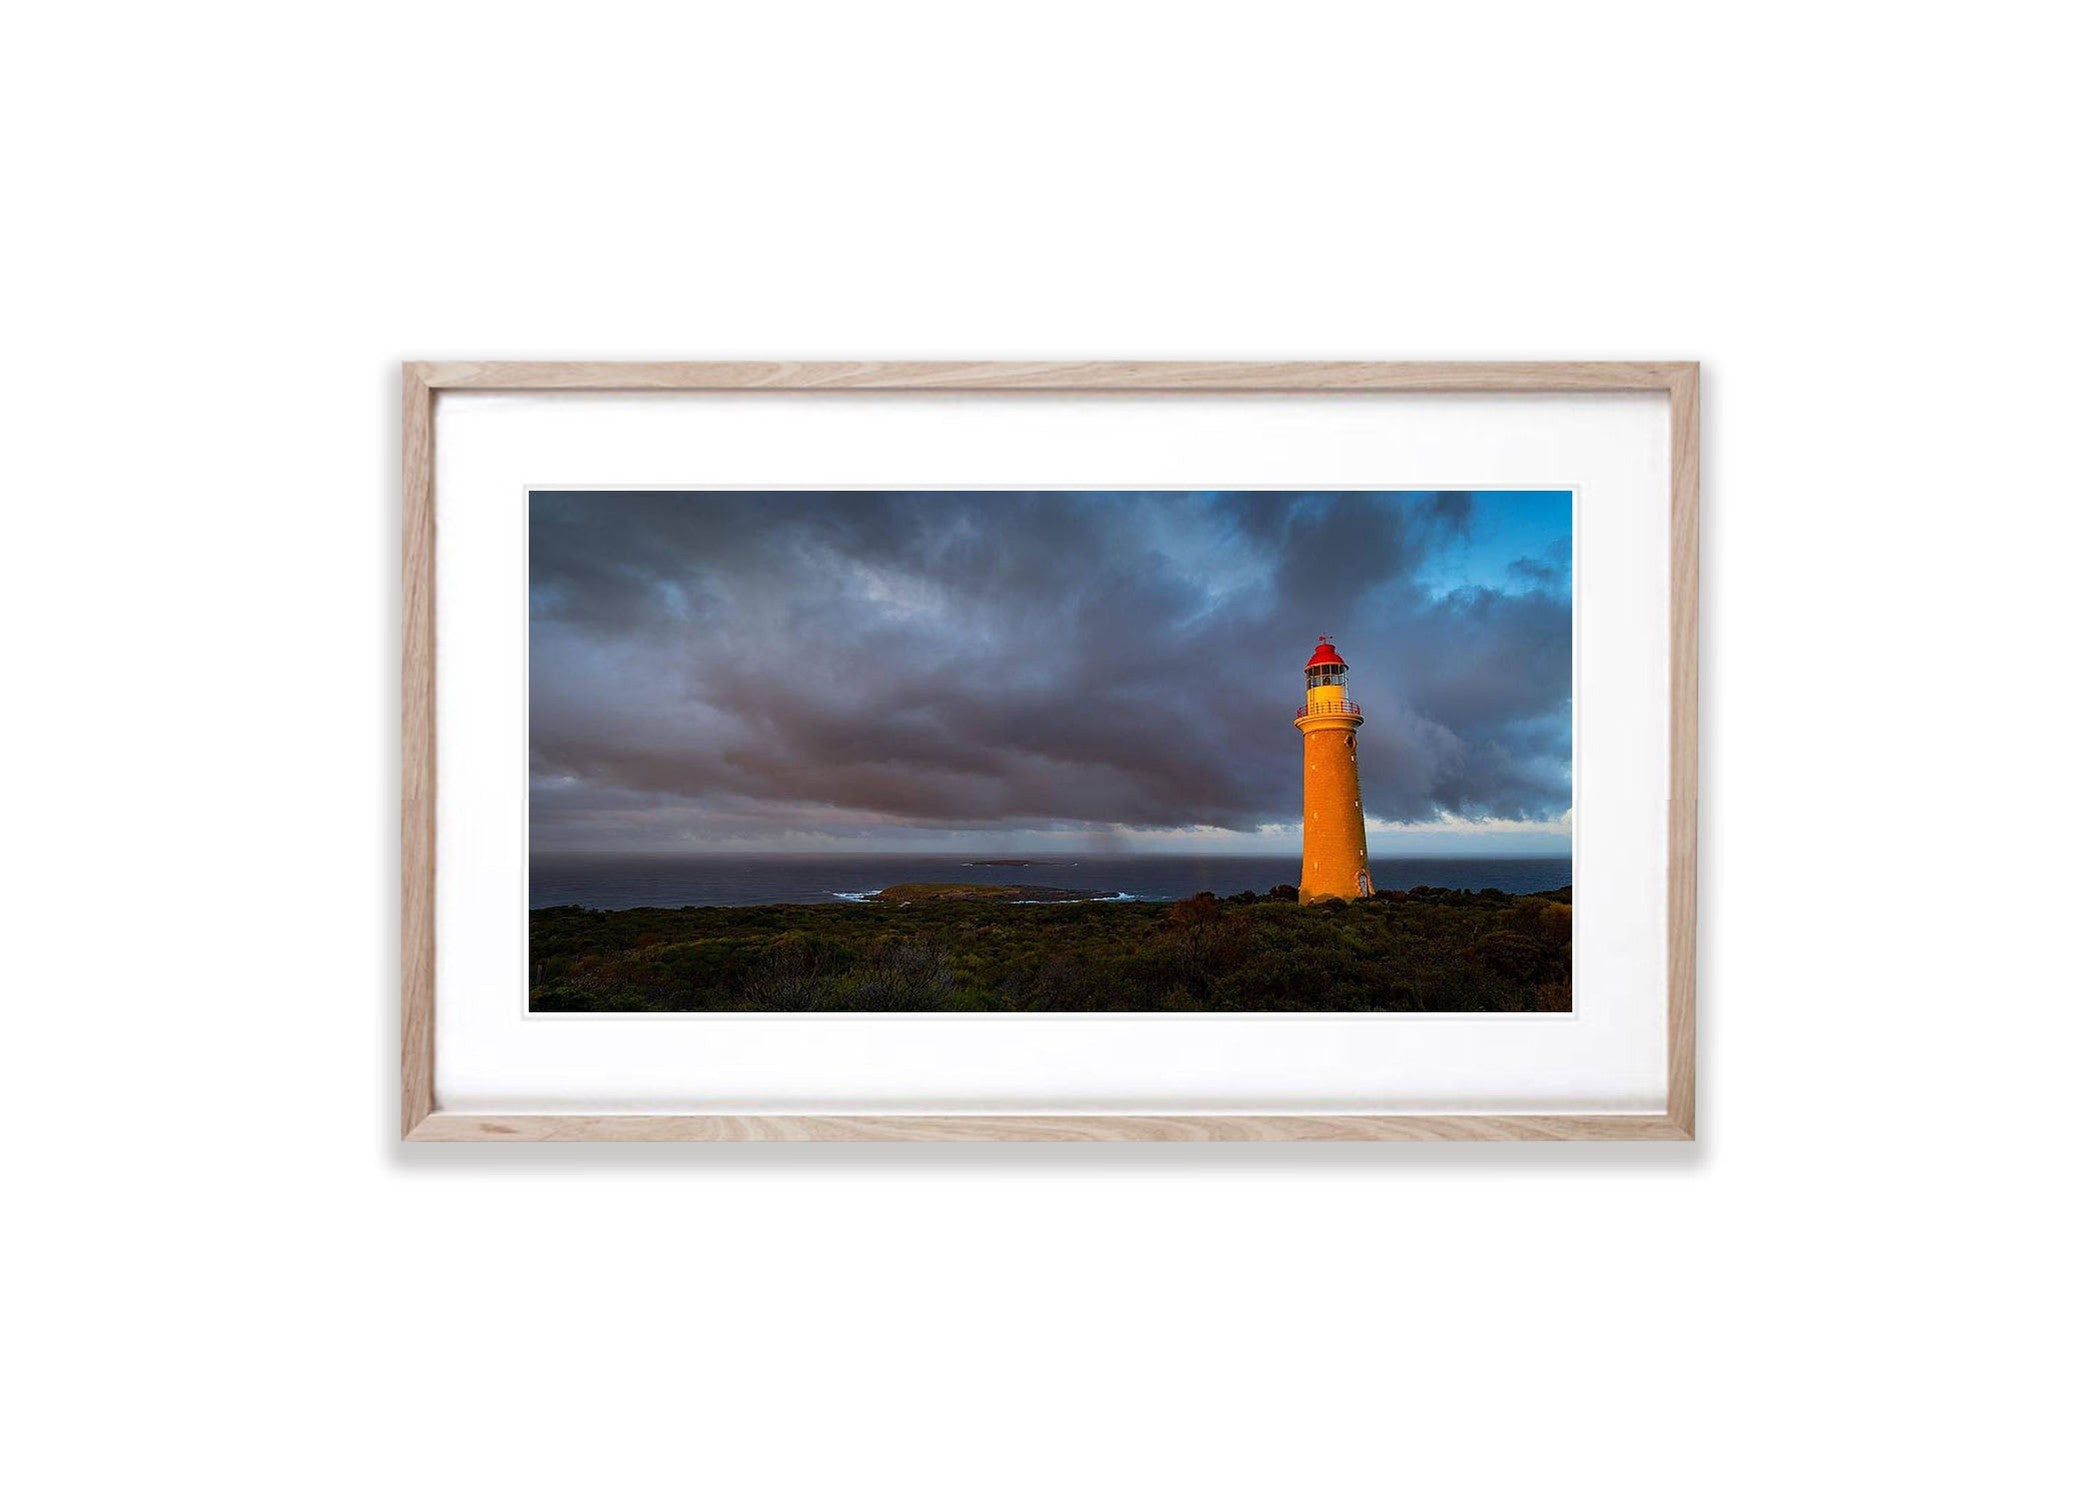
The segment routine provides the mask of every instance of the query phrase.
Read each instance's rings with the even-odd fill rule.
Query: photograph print
[[[533,491],[529,497],[529,1009],[534,1013],[1571,1012],[1573,495],[1570,491],[718,491]]]

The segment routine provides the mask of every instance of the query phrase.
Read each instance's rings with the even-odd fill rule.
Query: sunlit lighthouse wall
[[[1347,666],[1329,637],[1323,635],[1305,668],[1306,698],[1295,722],[1302,735],[1304,754],[1304,807],[1303,862],[1298,894],[1301,902],[1335,899],[1349,900],[1372,894],[1357,758],[1357,736],[1364,717],[1347,692]]]

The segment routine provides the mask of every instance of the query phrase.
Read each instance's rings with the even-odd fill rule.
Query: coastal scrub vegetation
[[[1546,1012],[1571,1010],[1571,887],[1534,895],[1421,887],[1348,903],[1297,904],[1295,889],[1282,885],[1266,894],[1200,895],[1176,902],[1077,901],[1034,904],[952,897],[849,904],[594,910],[569,905],[530,913],[531,1009],[536,1012],[1244,1011]]]

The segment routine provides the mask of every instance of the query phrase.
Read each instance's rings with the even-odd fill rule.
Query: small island
[[[872,895],[873,900],[898,904],[926,901],[978,900],[1011,903],[1053,903],[1113,899],[1118,892],[1037,886],[960,883],[906,883],[887,887]]]

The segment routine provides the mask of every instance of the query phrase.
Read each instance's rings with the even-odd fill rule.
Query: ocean
[[[922,882],[970,882],[1103,891],[1119,899],[1176,900],[1206,890],[1221,895],[1297,883],[1301,865],[1295,856],[1148,855],[1091,857],[1030,856],[1025,864],[989,863],[1000,856],[890,854],[733,856],[534,854],[530,868],[530,906],[536,908],[574,904],[594,908],[823,904],[860,900],[889,885]],[[1402,890],[1421,885],[1529,893],[1571,885],[1571,857],[1372,857],[1371,876],[1376,888]]]

